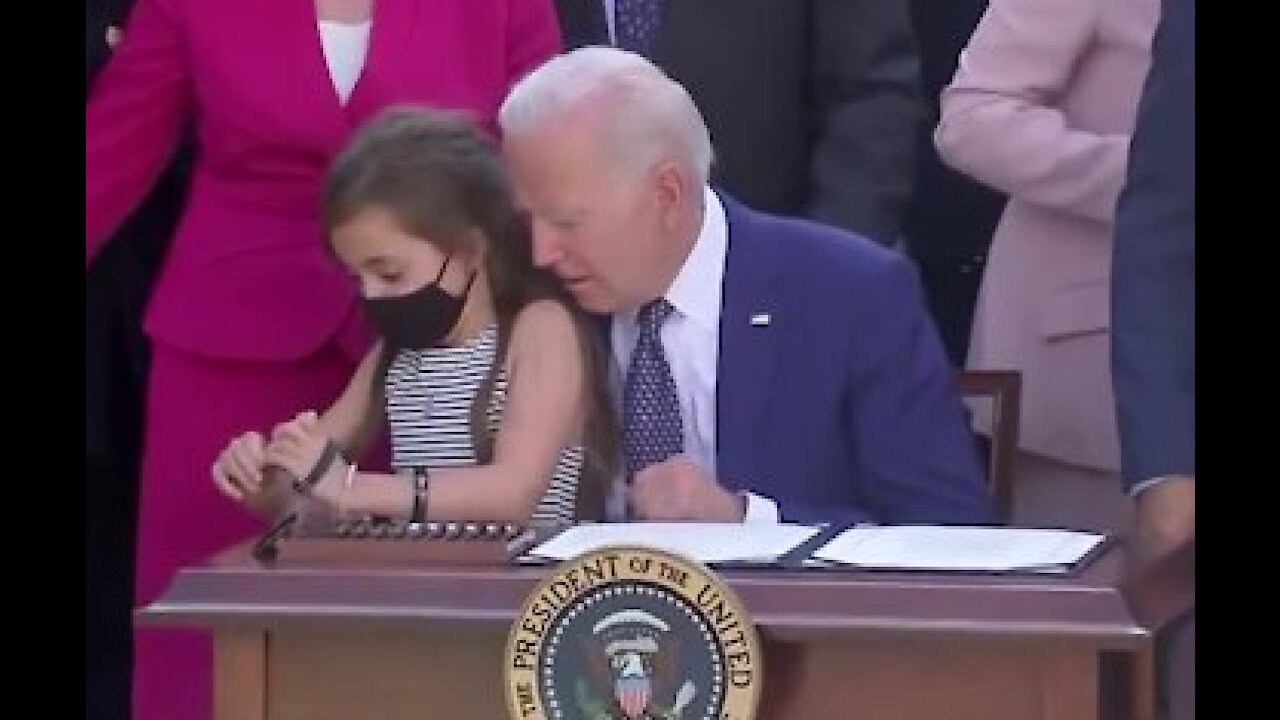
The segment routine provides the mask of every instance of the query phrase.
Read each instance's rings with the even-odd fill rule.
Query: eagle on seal
[[[690,679],[678,684],[680,639],[665,621],[644,610],[628,609],[612,613],[598,622],[581,649],[587,677],[578,679],[575,689],[575,703],[586,720],[680,720],[696,695],[696,687]]]

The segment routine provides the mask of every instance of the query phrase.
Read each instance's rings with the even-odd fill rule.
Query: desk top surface
[[[882,632],[1025,637],[1075,637],[1097,644],[1125,647],[1140,641],[1194,604],[1194,542],[1134,576],[1124,573],[1122,548],[1117,544],[1073,576],[983,575],[952,573],[892,573],[879,571],[722,569],[718,572],[736,592],[757,625],[783,637]],[[163,596],[140,612],[141,623],[214,627],[346,622],[473,624],[477,626],[510,625],[533,588],[552,568],[487,565],[452,566],[402,562],[369,563],[330,557],[266,567],[253,559],[247,542],[181,571]]]

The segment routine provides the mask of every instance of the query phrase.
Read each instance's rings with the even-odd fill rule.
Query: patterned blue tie
[[[665,299],[660,298],[644,306],[637,316],[639,335],[630,360],[623,391],[623,430],[627,473],[631,476],[651,465],[683,452],[683,431],[676,386],[663,347],[659,333],[662,324],[675,310]]]
[[[659,23],[662,0],[615,0],[615,25],[616,45],[620,48],[633,51],[648,56]]]

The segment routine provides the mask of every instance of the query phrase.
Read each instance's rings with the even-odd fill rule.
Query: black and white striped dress
[[[385,386],[387,417],[391,435],[394,467],[398,471],[426,468],[429,472],[444,468],[474,465],[476,461],[471,437],[470,412],[472,401],[495,358],[498,326],[492,325],[479,336],[462,346],[399,351],[387,371]],[[570,447],[562,451],[547,491],[539,502],[531,519],[535,524],[571,522],[574,518],[576,494],[584,457],[583,447]],[[490,430],[496,433],[505,405],[507,380],[505,368],[496,379],[489,415]],[[483,521],[489,518],[456,518]]]

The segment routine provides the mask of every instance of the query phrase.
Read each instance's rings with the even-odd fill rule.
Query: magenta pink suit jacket
[[[112,230],[140,200],[188,126],[196,133],[198,148],[189,201],[144,320],[148,332],[155,340],[209,357],[283,362],[305,357],[342,332],[360,332],[353,285],[325,252],[318,221],[320,191],[328,163],[358,125],[389,104],[412,102],[471,111],[492,130],[497,109],[513,81],[559,49],[559,30],[549,0],[375,0],[367,57],[359,81],[345,106],[339,102],[322,52],[312,0],[139,0],[115,55],[98,79],[86,116],[86,251],[90,260]]]

